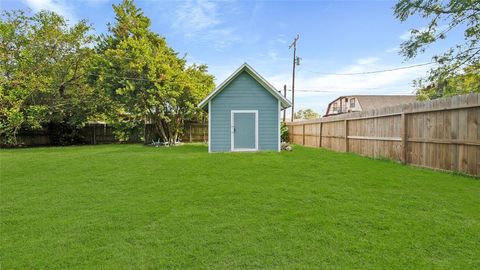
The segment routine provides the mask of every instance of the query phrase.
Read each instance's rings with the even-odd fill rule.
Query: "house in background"
[[[354,95],[350,96],[342,96],[329,103],[324,117],[345,113],[363,111],[371,110],[386,107],[402,104],[414,102],[417,98],[413,95]]]
[[[252,67],[245,63],[239,67],[236,71],[207,96],[198,106],[208,111],[208,148],[210,152],[250,151],[267,150],[280,151],[280,124],[281,110],[290,107],[291,103],[286,99],[269,83],[255,71]]]

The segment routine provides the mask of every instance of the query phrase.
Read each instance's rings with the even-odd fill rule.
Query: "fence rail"
[[[425,102],[418,102],[368,111],[345,114],[313,120],[288,123],[290,142],[313,147],[323,147],[336,151],[357,153],[361,155],[379,158],[387,158],[418,166],[460,172],[472,175],[480,175],[480,94],[470,94]]]

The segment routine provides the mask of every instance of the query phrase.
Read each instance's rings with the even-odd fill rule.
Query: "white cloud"
[[[60,0],[24,0],[25,4],[34,11],[37,12],[41,10],[47,10],[52,11],[61,15],[68,19],[70,23],[77,21],[77,19],[75,15],[74,16],[73,8],[69,5],[68,5],[66,1]]]
[[[409,40],[409,39],[411,35],[411,30],[407,30],[409,31],[406,31],[397,37],[401,40],[405,41]]]
[[[267,54],[268,58],[273,61],[276,61],[278,58],[278,56],[277,52],[273,51],[274,50],[269,50]]]
[[[198,0],[194,1],[188,1],[184,4],[179,7],[176,13],[176,19],[173,26],[189,29],[193,31],[197,31],[214,26],[220,23],[217,12],[217,4],[206,0]]]
[[[400,47],[396,46],[388,48],[385,50],[385,52],[390,53],[392,53],[400,51]]]
[[[370,65],[375,63],[379,61],[381,59],[377,57],[368,57],[366,58],[361,58],[356,61],[356,63],[360,66],[366,65]]]
[[[228,46],[233,43],[240,41],[240,37],[238,37],[234,28],[224,25],[220,15],[218,11],[219,9],[218,3],[207,0],[190,0],[179,6],[175,14],[176,18],[172,26],[187,38],[193,40],[203,42],[210,42],[215,48],[220,49]]]
[[[285,35],[281,34],[279,34],[276,39],[277,42],[282,44],[286,44],[287,42],[285,38]]]

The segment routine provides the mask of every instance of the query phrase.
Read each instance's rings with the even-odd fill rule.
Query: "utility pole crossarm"
[[[296,43],[299,38],[299,37],[298,33],[297,35],[294,39],[292,43],[289,47],[290,50],[292,47],[296,47]]]

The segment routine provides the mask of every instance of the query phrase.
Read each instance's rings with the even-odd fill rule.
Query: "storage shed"
[[[210,152],[250,151],[269,150],[280,151],[280,122],[281,110],[290,107],[291,103],[285,98],[269,83],[255,71],[252,67],[245,63],[208,95],[198,106],[208,111],[208,148]]]

